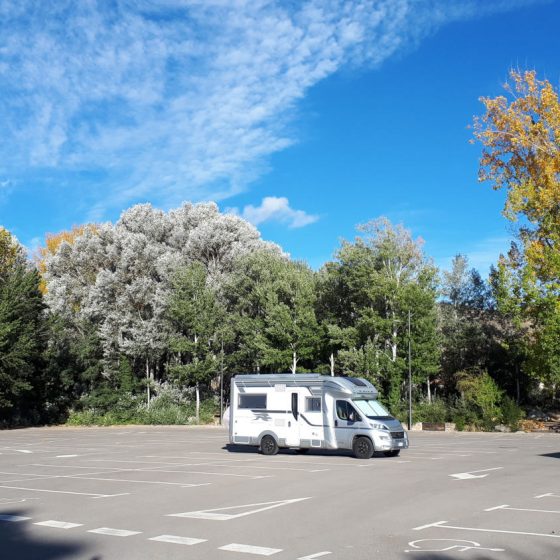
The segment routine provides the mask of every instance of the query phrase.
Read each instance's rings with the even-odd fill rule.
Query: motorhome
[[[377,399],[378,391],[370,382],[363,378],[327,376],[316,374],[268,374],[264,375],[237,375],[232,378],[228,422],[230,444],[256,446],[264,455],[275,455],[280,448],[293,448],[304,452],[310,449],[332,449],[351,450],[356,458],[366,459],[372,457],[374,452],[381,452],[388,456],[397,456],[402,449],[408,448],[408,437],[400,422],[391,415]]]

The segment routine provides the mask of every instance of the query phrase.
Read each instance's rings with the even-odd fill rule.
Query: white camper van
[[[295,448],[303,452],[312,449],[339,449],[352,450],[356,458],[369,458],[378,451],[390,456],[397,456],[401,449],[408,448],[408,438],[400,422],[391,416],[377,399],[378,392],[370,382],[361,378],[324,376],[319,374],[269,374],[265,375],[237,375],[232,378],[229,414],[229,443],[257,446],[264,455],[277,454],[279,448]]]

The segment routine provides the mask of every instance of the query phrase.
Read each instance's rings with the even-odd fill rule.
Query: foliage
[[[491,429],[501,421],[501,413],[500,404],[504,394],[487,372],[459,372],[457,375],[457,386],[465,403],[479,413],[479,417],[483,426],[487,429]]]
[[[512,83],[506,84],[505,88],[510,97],[481,98],[487,112],[481,117],[475,118],[475,136],[484,146],[481,162],[480,179],[492,181],[495,189],[507,188],[507,199],[504,213],[508,219],[513,220],[521,216],[527,219],[521,230],[526,259],[542,281],[554,283],[557,287],[560,279],[560,170],[560,104],[557,90],[546,80],[538,80],[534,71],[519,72],[511,71]]]
[[[407,367],[408,339],[408,312],[415,318],[411,322],[411,343],[413,347],[415,383],[426,382],[428,388],[431,384],[430,377],[437,372],[439,357],[436,326],[436,269],[422,252],[422,241],[413,239],[409,231],[401,226],[393,226],[386,218],[364,224],[359,229],[364,234],[353,243],[345,242],[336,254],[336,260],[326,264],[321,273],[320,285],[322,292],[319,298],[319,315],[325,319],[326,342],[331,352],[338,351],[338,371],[369,376],[372,381],[379,383],[391,406],[395,406],[400,399]],[[335,300],[339,300],[331,310],[328,305]]]
[[[43,314],[44,307],[39,287],[39,277],[36,271],[26,268],[20,258],[23,252],[15,240],[7,235],[6,230],[0,230],[0,321],[0,423],[23,423],[40,420],[43,401],[42,353],[46,342],[46,336]]]

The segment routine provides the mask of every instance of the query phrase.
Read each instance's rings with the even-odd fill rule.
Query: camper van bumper
[[[408,448],[409,444],[407,435],[404,431],[394,435],[390,432],[380,431],[375,431],[373,434],[373,438],[374,446],[376,451],[388,451],[404,449]]]

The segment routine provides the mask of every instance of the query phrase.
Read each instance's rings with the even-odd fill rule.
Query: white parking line
[[[144,484],[153,484],[179,486],[185,488],[187,488],[210,485],[212,483],[201,483],[197,484],[187,483],[172,482],[158,481],[148,481],[128,479],[105,478],[97,477],[91,477],[79,475],[72,476],[68,475],[60,478],[70,478],[76,480],[88,480],[101,481],[124,482]]]
[[[148,540],[154,541],[185,545],[195,545],[203,542],[207,542],[207,539],[202,539],[169,535],[161,535],[156,537],[150,538]]]
[[[48,520],[46,521],[33,523],[36,525],[50,527],[64,529],[69,529],[82,526],[84,524],[65,522],[53,520]]]
[[[248,504],[203,510],[200,510],[166,515],[172,517],[176,517],[202,519],[218,521],[226,521],[246,516],[291,504],[310,499],[310,497],[303,498]],[[242,509],[242,513],[215,513]],[[258,508],[246,511],[245,508],[256,507]],[[264,507],[257,507],[259,506],[266,506]]]
[[[523,508],[519,508],[511,507],[506,504],[498,506],[492,508],[486,509],[484,511],[509,510],[513,511],[536,512],[541,513],[545,513],[560,514],[560,511],[552,510],[529,509]]]
[[[81,495],[99,498],[116,497],[114,496],[128,495],[128,493],[112,494],[106,495],[108,494],[87,493],[66,491],[52,490],[32,488],[7,486],[5,485],[0,485],[0,488],[15,489],[27,491],[31,491],[49,493],[55,493],[75,495]]]
[[[277,553],[282,551],[282,549],[278,549],[262,547],[233,543],[231,544],[220,547],[219,546],[219,550],[229,551],[236,552],[259,555],[264,556],[270,556]]]
[[[17,522],[26,521],[32,519],[29,517],[19,516],[4,514],[0,514],[0,521],[13,522]]]
[[[558,495],[551,493],[546,493],[544,494],[535,496],[535,499],[538,499],[546,497],[553,497],[560,498],[560,495]]]
[[[298,558],[297,560],[313,560],[333,553],[329,551],[324,551],[322,552],[321,552],[306,556]]]
[[[139,531],[135,531],[107,528],[103,527],[98,529],[90,530],[87,532],[112,536],[126,537],[142,533]]]
[[[460,530],[478,532],[496,533],[520,535],[553,538],[560,538],[560,534],[548,534],[529,532],[494,529],[476,528],[447,525],[443,525],[448,521],[439,521],[433,523],[414,528],[412,530],[418,531],[433,527],[435,528],[446,529]]]

